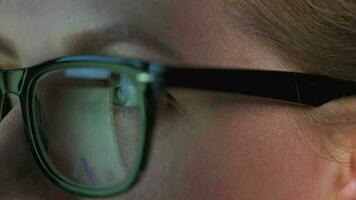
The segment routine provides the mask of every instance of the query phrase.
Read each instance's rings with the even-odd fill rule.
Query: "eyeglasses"
[[[188,88],[244,94],[311,106],[319,106],[330,101],[343,97],[356,95],[356,82],[336,79],[324,76],[290,72],[235,69],[215,69],[184,66],[167,66],[160,64],[119,57],[94,55],[78,55],[59,58],[28,68],[5,71],[0,71],[0,104],[1,120],[9,110],[8,94],[14,94],[19,96],[23,112],[27,137],[34,156],[42,171],[53,183],[70,192],[84,196],[99,197],[115,195],[128,190],[137,181],[140,174],[144,169],[148,156],[151,134],[154,122],[157,97],[160,91],[170,87]]]

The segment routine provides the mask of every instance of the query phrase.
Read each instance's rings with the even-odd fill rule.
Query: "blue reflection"
[[[111,77],[111,72],[107,70],[101,69],[83,68],[79,69],[66,69],[64,73],[65,77],[72,78],[83,78],[101,80],[106,80]]]

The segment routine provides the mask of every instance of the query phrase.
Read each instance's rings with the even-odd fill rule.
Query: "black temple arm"
[[[315,106],[319,106],[332,100],[346,96],[356,95],[356,82],[334,79],[330,77],[291,72],[254,70],[234,69],[211,69],[189,68],[170,68],[166,70],[165,79],[167,87],[178,87],[209,90],[238,93],[242,94],[275,99],[285,101]]]

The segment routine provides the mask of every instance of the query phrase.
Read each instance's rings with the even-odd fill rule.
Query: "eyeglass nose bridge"
[[[21,89],[22,91],[23,84],[26,74],[27,70],[21,69],[15,69],[17,70],[5,71],[0,72],[0,90],[2,95],[5,96],[9,94],[13,94],[19,96],[21,93]]]
[[[5,71],[0,71],[0,121],[4,118],[11,109],[10,98],[10,94],[14,95],[19,97],[20,96],[27,70],[21,69],[15,69],[17,70]]]

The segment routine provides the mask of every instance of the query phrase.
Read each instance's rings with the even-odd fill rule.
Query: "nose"
[[[22,120],[20,120],[21,111],[19,107],[16,107],[3,119],[0,125],[0,161],[1,159],[0,168],[0,198],[6,197],[14,195],[16,188],[19,184],[23,184],[24,180],[33,170],[33,164],[30,157],[24,136],[23,131],[23,127]]]
[[[32,156],[26,137],[23,126],[22,113],[19,105],[13,108],[3,119],[0,124],[0,200],[14,200],[25,199],[30,200],[53,199],[70,200],[78,198],[61,190],[52,184],[41,172]]]

